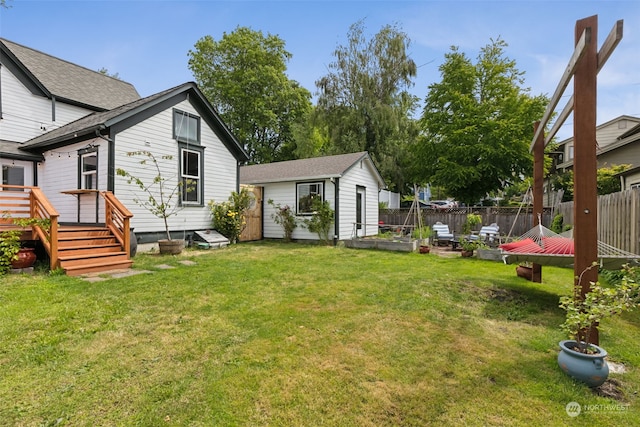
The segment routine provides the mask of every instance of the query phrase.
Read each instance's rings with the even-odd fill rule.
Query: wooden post
[[[581,288],[580,293],[582,297],[589,292],[592,282],[596,282],[598,278],[598,272],[596,268],[587,270],[597,258],[597,171],[596,148],[596,133],[597,71],[598,67],[597,46],[597,16],[592,16],[576,22],[575,33],[576,45],[585,30],[588,37],[585,52],[576,65],[574,77],[574,231],[575,252],[574,276],[579,277],[584,271],[581,284],[575,278],[575,285]],[[593,328],[591,342],[599,344],[597,328]]]
[[[533,152],[534,156],[534,167],[533,174],[534,178],[533,193],[533,225],[536,226],[540,224],[543,211],[543,191],[544,169],[544,130],[538,132],[538,127],[541,126],[540,121],[537,121],[534,125],[534,134],[538,135],[535,143]],[[542,267],[540,264],[534,263],[532,267],[532,282],[541,283],[542,277]]]

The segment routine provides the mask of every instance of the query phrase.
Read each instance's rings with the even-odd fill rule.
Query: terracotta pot
[[[516,267],[516,272],[518,277],[521,277],[526,279],[530,281],[532,280],[533,269],[530,267],[520,265]]]
[[[419,248],[419,253],[423,254],[427,254],[430,253],[430,248],[429,246],[421,245]]]
[[[165,240],[158,240],[159,250],[160,254],[170,254],[175,255],[181,253],[184,247],[184,240],[169,240],[163,239]]]
[[[17,269],[21,269],[30,267],[34,264],[36,260],[36,256],[33,248],[21,248],[18,253],[18,259],[11,262],[12,268]]]
[[[473,255],[473,250],[470,251],[466,250],[463,249],[461,252],[461,256],[464,257],[472,257]]]

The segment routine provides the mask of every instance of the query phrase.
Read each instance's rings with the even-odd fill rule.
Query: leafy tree
[[[286,148],[293,142],[292,127],[311,110],[311,93],[296,82],[287,78],[286,65],[292,54],[285,50],[285,42],[276,36],[252,30],[246,27],[237,27],[232,33],[224,33],[221,40],[217,41],[210,36],[205,36],[196,42],[195,49],[189,51],[189,67],[202,91],[219,113],[224,121],[241,142],[254,163],[266,163],[290,158],[292,152]]]
[[[382,175],[393,190],[403,186],[402,165],[406,163],[406,143],[416,136],[417,130],[410,118],[417,105],[417,98],[407,92],[417,71],[416,63],[408,56],[410,41],[407,35],[395,26],[386,25],[371,39],[366,39],[363,20],[351,25],[347,36],[348,42],[347,46],[339,45],[334,52],[335,61],[329,65],[329,74],[316,81],[319,92],[316,115],[326,124],[326,128],[318,128],[327,132],[328,143],[323,145],[328,153],[335,154],[362,151],[368,151]]]
[[[420,123],[423,133],[416,149],[416,158],[420,166],[416,171],[416,181],[444,186],[450,195],[469,204],[475,203],[487,194],[521,180],[532,173],[532,155],[528,152],[533,133],[533,122],[542,116],[548,100],[543,96],[530,97],[529,90],[522,87],[524,74],[517,69],[514,61],[504,56],[505,42],[499,38],[482,48],[475,64],[455,46],[445,56],[445,61],[440,67],[442,81],[430,85]]]
[[[597,171],[597,195],[603,195],[618,192],[622,190],[620,178],[616,174],[623,172],[632,166],[628,164],[624,164],[622,165],[613,165],[608,168],[599,168]]]
[[[97,71],[102,74],[119,80],[122,80],[117,72],[115,73],[110,73],[108,69],[104,67],[101,68]]]
[[[604,195],[621,191],[621,185],[620,178],[615,175],[624,171],[632,166],[624,164],[622,165],[613,165],[608,168],[599,168],[597,171],[597,195]],[[552,189],[556,191],[562,189],[564,193],[562,201],[564,202],[573,200],[574,192],[574,175],[573,170],[568,170],[552,176],[550,180]]]

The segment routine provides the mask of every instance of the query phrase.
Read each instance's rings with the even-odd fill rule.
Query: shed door
[[[366,188],[357,185],[356,196],[356,232],[357,236],[364,236],[366,229]]]
[[[250,195],[252,199],[250,206],[246,215],[246,225],[239,238],[240,241],[253,241],[262,239],[262,200],[263,188],[261,187],[246,186],[250,192]]]

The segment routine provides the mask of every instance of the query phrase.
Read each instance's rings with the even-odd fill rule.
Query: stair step
[[[100,246],[110,244],[117,242],[114,236],[95,237],[75,236],[77,237],[58,238],[59,248],[65,248],[79,246],[91,246],[95,245]]]
[[[84,274],[92,273],[96,273],[110,271],[120,269],[127,269],[131,267],[134,262],[130,260],[126,260],[128,261],[101,262],[93,264],[74,266],[63,268],[65,272],[68,276],[76,276]]]
[[[63,246],[59,247],[59,257],[75,257],[85,255],[89,255],[106,254],[114,252],[122,252],[122,248],[120,244],[116,243],[108,243],[106,244],[77,246]]]
[[[121,261],[128,261],[126,253],[121,251],[119,252],[114,252],[91,254],[87,254],[72,256],[68,256],[63,254],[58,257],[58,260],[61,267],[65,269],[71,266],[86,265],[93,264],[104,261],[104,262]]]

